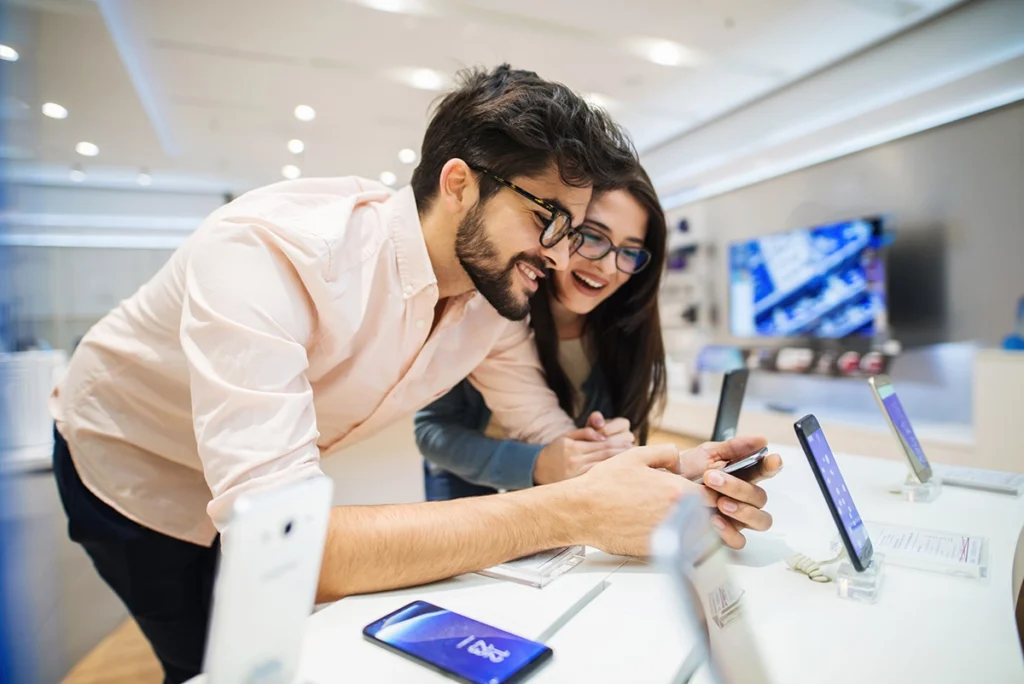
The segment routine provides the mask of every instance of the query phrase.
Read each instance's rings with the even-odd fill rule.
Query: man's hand
[[[678,450],[673,444],[634,448],[592,466],[586,474],[565,484],[571,488],[575,503],[579,542],[615,554],[641,556],[649,553],[651,535],[656,526],[666,519],[674,506],[683,495],[699,495],[705,488],[679,476]]]
[[[544,447],[538,455],[534,468],[534,483],[539,484],[549,484],[572,478],[587,472],[593,465],[631,448],[633,444],[632,435],[628,433],[628,426],[625,434],[619,433],[612,437],[607,437],[593,427],[584,427],[570,432]]]

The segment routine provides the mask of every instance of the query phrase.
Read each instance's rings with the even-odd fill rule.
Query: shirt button
[[[424,321],[421,319],[417,320],[416,321],[416,326],[417,328],[421,328],[424,327]]]

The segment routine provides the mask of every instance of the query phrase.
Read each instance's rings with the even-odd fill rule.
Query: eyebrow
[[[547,203],[568,216],[569,216],[570,220],[574,219],[573,213],[565,206],[561,202],[556,199],[550,198],[538,198]]]
[[[585,219],[584,223],[589,226],[594,226],[599,228],[610,236],[614,233],[607,225],[598,221],[590,219]],[[627,237],[623,239],[622,243],[630,242],[642,246],[644,245],[644,241],[638,238],[632,237]]]

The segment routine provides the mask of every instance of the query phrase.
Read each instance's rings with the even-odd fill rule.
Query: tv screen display
[[[797,230],[731,244],[729,249],[730,331],[734,337],[762,337],[839,338],[850,336],[875,336],[887,328],[884,262],[881,253],[885,238],[881,219],[857,219]]]

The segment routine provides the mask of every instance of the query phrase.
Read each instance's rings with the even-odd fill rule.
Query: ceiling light
[[[84,181],[86,177],[86,175],[79,166],[75,165],[72,169],[69,175],[70,180],[76,183],[80,183]]]
[[[139,185],[144,187],[152,185],[152,178],[147,169],[142,169],[137,177],[137,181]]]
[[[79,142],[76,146],[76,152],[82,156],[93,157],[97,156],[99,154],[99,150],[98,146],[90,142]]]
[[[397,179],[396,175],[389,171],[385,171],[380,174],[379,178],[382,183],[388,186],[392,186],[396,183]]]
[[[413,164],[416,160],[416,153],[413,149],[407,148],[401,149],[398,154],[398,157],[401,163],[408,164]]]
[[[302,153],[305,148],[303,141],[298,139],[292,139],[287,143],[287,147],[290,153],[298,155]]]
[[[56,103],[48,102],[43,104],[41,108],[43,115],[55,119],[65,119],[68,115],[68,110],[64,107]]]
[[[297,166],[288,164],[282,167],[281,172],[283,176],[287,179],[291,180],[298,179],[301,175],[301,170]]]
[[[669,66],[677,66],[682,63],[683,57],[682,51],[679,46],[669,41],[659,41],[652,44],[648,50],[648,57],[653,63]]]
[[[311,106],[302,104],[297,106],[294,111],[295,117],[301,121],[308,122],[316,118],[316,111]]]
[[[699,66],[707,61],[705,56],[698,51],[687,47],[679,43],[662,39],[636,38],[627,40],[624,45],[628,49],[635,54],[656,64],[667,66],[685,66],[694,67]]]
[[[19,53],[14,48],[4,44],[0,44],[0,60],[13,62],[19,60]]]
[[[433,90],[431,91],[441,90],[444,86],[444,78],[437,72],[431,69],[421,68],[413,71],[411,75],[411,85],[416,88],[423,90]]]
[[[401,0],[362,0],[361,4],[373,9],[384,12],[393,13],[403,13],[405,10],[405,3]]]

